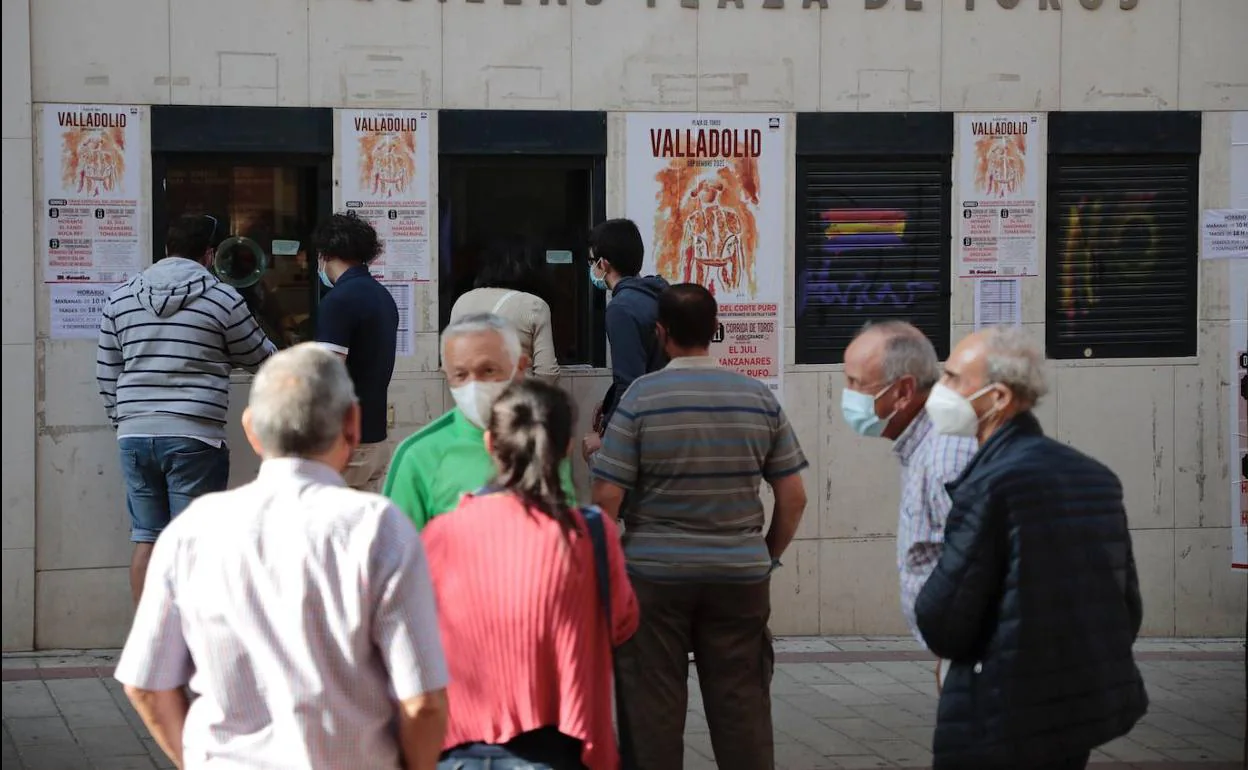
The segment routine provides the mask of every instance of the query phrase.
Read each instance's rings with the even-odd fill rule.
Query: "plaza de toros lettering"
[[[979,2],[994,3],[1003,9],[1012,10],[1025,4],[1036,3],[1040,10],[1063,11],[1065,6],[1077,5],[1089,11],[1098,11],[1106,4],[1107,0],[964,0],[965,11],[975,11]],[[880,10],[890,5],[890,0],[801,0],[801,7],[827,9],[836,6],[846,7],[860,2],[866,10]],[[893,0],[892,5],[903,7],[907,11],[924,11],[924,0]],[[713,1],[718,8],[746,8],[746,0],[707,0],[708,4]],[[763,9],[782,9],[786,7],[785,0],[753,0],[760,3]],[[1116,0],[1118,9],[1130,12],[1138,7],[1140,0]],[[678,2],[681,8],[698,9],[703,0],[667,0],[671,2]],[[524,0],[502,0],[503,5],[525,5]],[[591,6],[601,5],[605,0],[584,0],[585,4]],[[657,7],[659,0],[646,0],[646,7],[652,8]],[[538,5],[552,5],[552,0],[536,0]],[[567,6],[567,0],[553,0],[554,5]],[[469,3],[484,3],[488,0],[464,0]],[[1109,4],[1114,4],[1115,0],[1108,0]],[[444,4],[448,0],[438,0]],[[407,3],[413,0],[400,0]]]

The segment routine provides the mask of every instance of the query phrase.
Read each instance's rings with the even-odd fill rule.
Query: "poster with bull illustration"
[[[378,232],[383,248],[381,256],[369,266],[379,280],[393,282],[424,281],[432,279],[430,260],[430,137],[428,112],[405,110],[341,110],[339,126],[341,208],[354,212],[371,222]]]
[[[1043,160],[1039,148],[1040,118],[1035,114],[965,114],[959,120],[958,195],[960,210],[958,275],[964,277],[1001,276],[1034,276],[1038,274],[1039,184],[1040,165]]]
[[[763,114],[692,114],[636,113],[627,116],[626,153],[626,215],[639,225],[645,247],[643,274],[660,274],[672,283],[691,282],[706,286],[718,301],[720,329],[711,350],[722,366],[765,382],[779,398],[782,394],[783,344],[785,170],[787,156],[785,118]]]
[[[106,105],[48,104],[38,107],[39,142],[42,161],[39,202],[42,213],[41,240],[44,259],[44,280],[48,283],[89,283],[114,285],[135,276],[146,262],[142,235],[145,220],[142,177],[148,152],[147,146],[146,109],[138,106]]]

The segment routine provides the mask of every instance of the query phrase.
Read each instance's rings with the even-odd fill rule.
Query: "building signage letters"
[[[1090,11],[1100,10],[1107,0],[1034,0],[1040,10],[1063,11],[1063,1],[1069,5],[1076,2],[1083,8]],[[801,0],[801,8],[809,8],[817,6],[822,9],[828,9],[831,2],[843,2],[847,0]],[[895,4],[903,6],[906,11],[920,11],[924,9],[923,0],[896,0]],[[868,10],[879,10],[889,5],[889,0],[862,0],[864,8]],[[745,8],[745,0],[714,0],[719,8]],[[1141,0],[1116,0],[1119,8],[1124,11],[1135,10]],[[761,0],[763,9],[784,9],[785,0]],[[1017,8],[1024,0],[995,0],[997,5],[1008,10]],[[680,6],[684,8],[696,9],[700,7],[701,0],[678,0]],[[977,0],[964,0],[966,11],[974,11],[977,7]],[[504,5],[522,5],[525,0],[502,0]],[[604,0],[585,0],[586,5],[594,6],[601,5]],[[657,6],[658,0],[646,0],[646,6],[652,8]],[[540,5],[552,5],[552,0],[537,0]],[[554,4],[567,6],[567,0],[554,0]],[[487,0],[465,0],[471,3],[483,3]],[[448,0],[438,0],[444,4]]]

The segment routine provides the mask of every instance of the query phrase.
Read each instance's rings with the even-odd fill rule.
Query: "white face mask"
[[[492,405],[512,383],[512,378],[499,381],[480,381],[474,380],[458,387],[451,388],[451,393],[457,406],[469,422],[483,430],[487,428]]]
[[[937,383],[930,393],[924,407],[937,432],[946,435],[969,437],[975,437],[980,423],[993,412],[988,412],[982,417],[977,416],[973,407],[973,402],[992,388],[992,384],[985,386],[967,398],[941,383]]]

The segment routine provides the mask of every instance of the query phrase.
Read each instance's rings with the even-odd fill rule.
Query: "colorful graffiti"
[[[889,270],[890,278],[879,278],[880,270],[898,259],[897,249],[908,245],[905,240],[908,218],[906,211],[886,209],[850,209],[827,209],[819,214],[823,229],[823,240],[818,249],[828,260],[808,260],[804,273],[798,276],[796,299],[798,316],[804,313],[808,303],[825,307],[834,306],[858,311],[874,309],[902,315],[920,301],[938,290],[938,284],[929,280],[897,278],[895,270]],[[862,266],[847,281],[844,267],[833,263],[852,260]]]
[[[1067,319],[1082,318],[1095,311],[1103,299],[1097,291],[1113,273],[1137,275],[1153,271],[1157,265],[1162,234],[1155,203],[1158,194],[1148,192],[1117,195],[1084,196],[1076,203],[1068,205],[1062,214],[1064,234],[1059,254],[1059,311]],[[1130,254],[1130,259],[1111,259],[1104,256]]]

